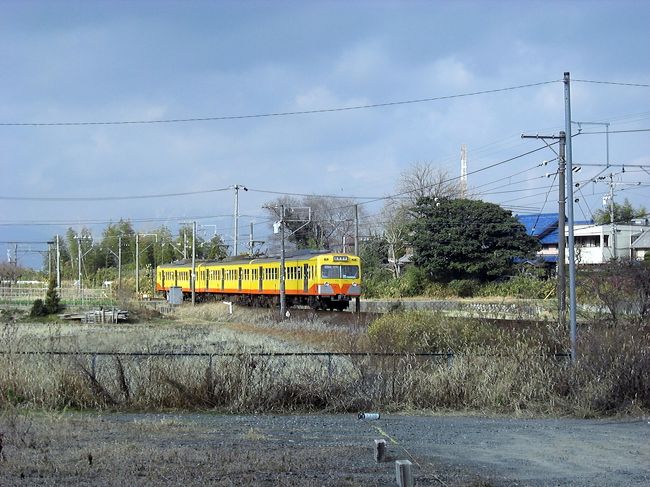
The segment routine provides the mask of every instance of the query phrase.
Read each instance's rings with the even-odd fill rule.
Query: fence
[[[25,303],[30,303],[37,299],[44,299],[48,290],[48,286],[20,285],[8,285],[4,284],[0,286],[0,301],[6,302]],[[84,288],[80,290],[76,287],[63,287],[57,290],[61,299],[65,301],[74,301],[85,300],[92,301],[112,299],[112,293],[110,289],[102,289]]]

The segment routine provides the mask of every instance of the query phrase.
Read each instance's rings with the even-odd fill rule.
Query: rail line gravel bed
[[[386,415],[375,421],[358,420],[354,414],[274,415],[222,415],[207,413],[33,413],[23,414],[5,412],[0,418],[0,485],[220,485],[305,486],[326,485],[341,486],[396,485],[394,459],[411,459],[416,486],[640,486],[650,485],[650,419],[604,420],[549,419],[533,420],[452,416]],[[376,464],[373,455],[374,439],[387,439],[388,455],[386,463]]]

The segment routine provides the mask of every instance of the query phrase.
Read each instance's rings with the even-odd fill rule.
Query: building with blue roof
[[[574,226],[574,238],[576,254],[576,260],[578,264],[601,264],[613,259],[642,259],[650,250],[650,227],[647,220],[634,221],[626,223],[608,224],[602,225],[594,224],[593,220],[586,221],[575,221]],[[528,215],[517,215],[516,217],[526,228],[528,234],[537,237],[542,247],[538,254],[538,259],[550,264],[557,264],[558,258],[559,234],[559,213],[544,213]],[[568,227],[565,227],[565,235],[568,235]]]
[[[528,234],[537,238],[542,247],[538,254],[538,259],[546,263],[557,263],[558,258],[559,226],[559,213],[540,213],[542,214],[522,215],[515,216],[525,227]]]

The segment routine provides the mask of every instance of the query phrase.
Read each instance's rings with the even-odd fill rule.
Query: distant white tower
[[[467,147],[464,143],[461,147],[461,165],[460,190],[462,198],[466,198],[467,194]]]

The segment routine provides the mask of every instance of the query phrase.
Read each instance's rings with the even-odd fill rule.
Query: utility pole
[[[121,287],[122,281],[121,273],[122,265],[122,233],[118,237],[118,251],[116,254],[109,246],[105,249],[118,259],[118,287],[122,288]]]
[[[194,306],[196,302],[195,290],[196,276],[196,248],[195,244],[196,238],[196,225],[197,227],[196,221],[193,221],[192,231],[193,229],[192,238],[192,261],[191,284],[191,292],[192,306]]]
[[[610,181],[609,186],[610,186],[609,197],[609,204],[610,218],[612,237],[612,243],[611,241],[612,249],[612,258],[615,259],[617,258],[617,249],[615,215],[614,193],[613,192],[614,185],[613,178],[613,173],[610,173],[609,176]]]
[[[253,256],[254,240],[254,224],[251,220],[250,224],[249,241],[249,255]]]
[[[354,205],[355,219],[355,226],[354,247],[354,255],[358,256],[359,254],[359,226],[358,209],[358,205],[356,204]]]
[[[136,298],[139,293],[139,235],[140,234],[136,233],[135,238],[135,286]]]
[[[558,319],[559,325],[564,328],[566,320],[566,287],[565,264],[565,215],[566,211],[565,178],[566,164],[565,157],[566,135],[564,131],[560,131],[558,135],[542,135],[528,136],[522,134],[521,138],[527,138],[542,139],[551,150],[555,152],[551,145],[546,142],[546,139],[559,140],[558,162],[558,250],[557,275],[558,315]]]
[[[135,288],[136,286],[136,294],[139,294],[139,266],[140,268],[139,260],[139,256],[140,252],[139,247],[139,237],[142,236],[144,237],[149,236],[154,236],[157,243],[157,234],[151,233],[136,233],[135,237],[136,247],[136,264],[135,269],[136,283]]]
[[[232,187],[235,191],[235,196],[234,219],[234,226],[233,247],[233,251],[232,255],[237,257],[238,253],[238,245],[239,223],[239,190],[242,189],[245,191],[249,191],[246,187],[242,185],[237,184]]]
[[[570,335],[571,357],[572,363],[575,364],[577,360],[576,348],[577,342],[576,282],[575,250],[574,227],[574,208],[573,185],[572,147],[571,128],[570,80],[570,73],[565,71],[564,76],[565,120],[566,146],[566,167],[567,177],[566,186],[569,190],[568,199],[568,241],[569,265]]]
[[[56,276],[57,288],[60,293],[61,290],[61,283],[60,260],[60,243],[59,236],[57,233],[56,238]]]
[[[285,275],[285,224],[284,220],[285,206],[281,205],[280,227],[281,237],[281,251],[280,274],[280,311],[281,319],[284,319],[286,314],[286,298]]]
[[[118,237],[118,285],[121,290],[122,284],[122,277],[121,273],[122,265],[122,236],[121,233]]]
[[[83,240],[92,240],[92,236],[88,235],[79,234],[74,237],[77,241],[78,251],[78,284],[79,296],[81,304],[83,305],[83,297],[82,274],[82,259],[92,248],[92,242],[91,245],[91,249],[84,253],[83,254],[81,246]]]

